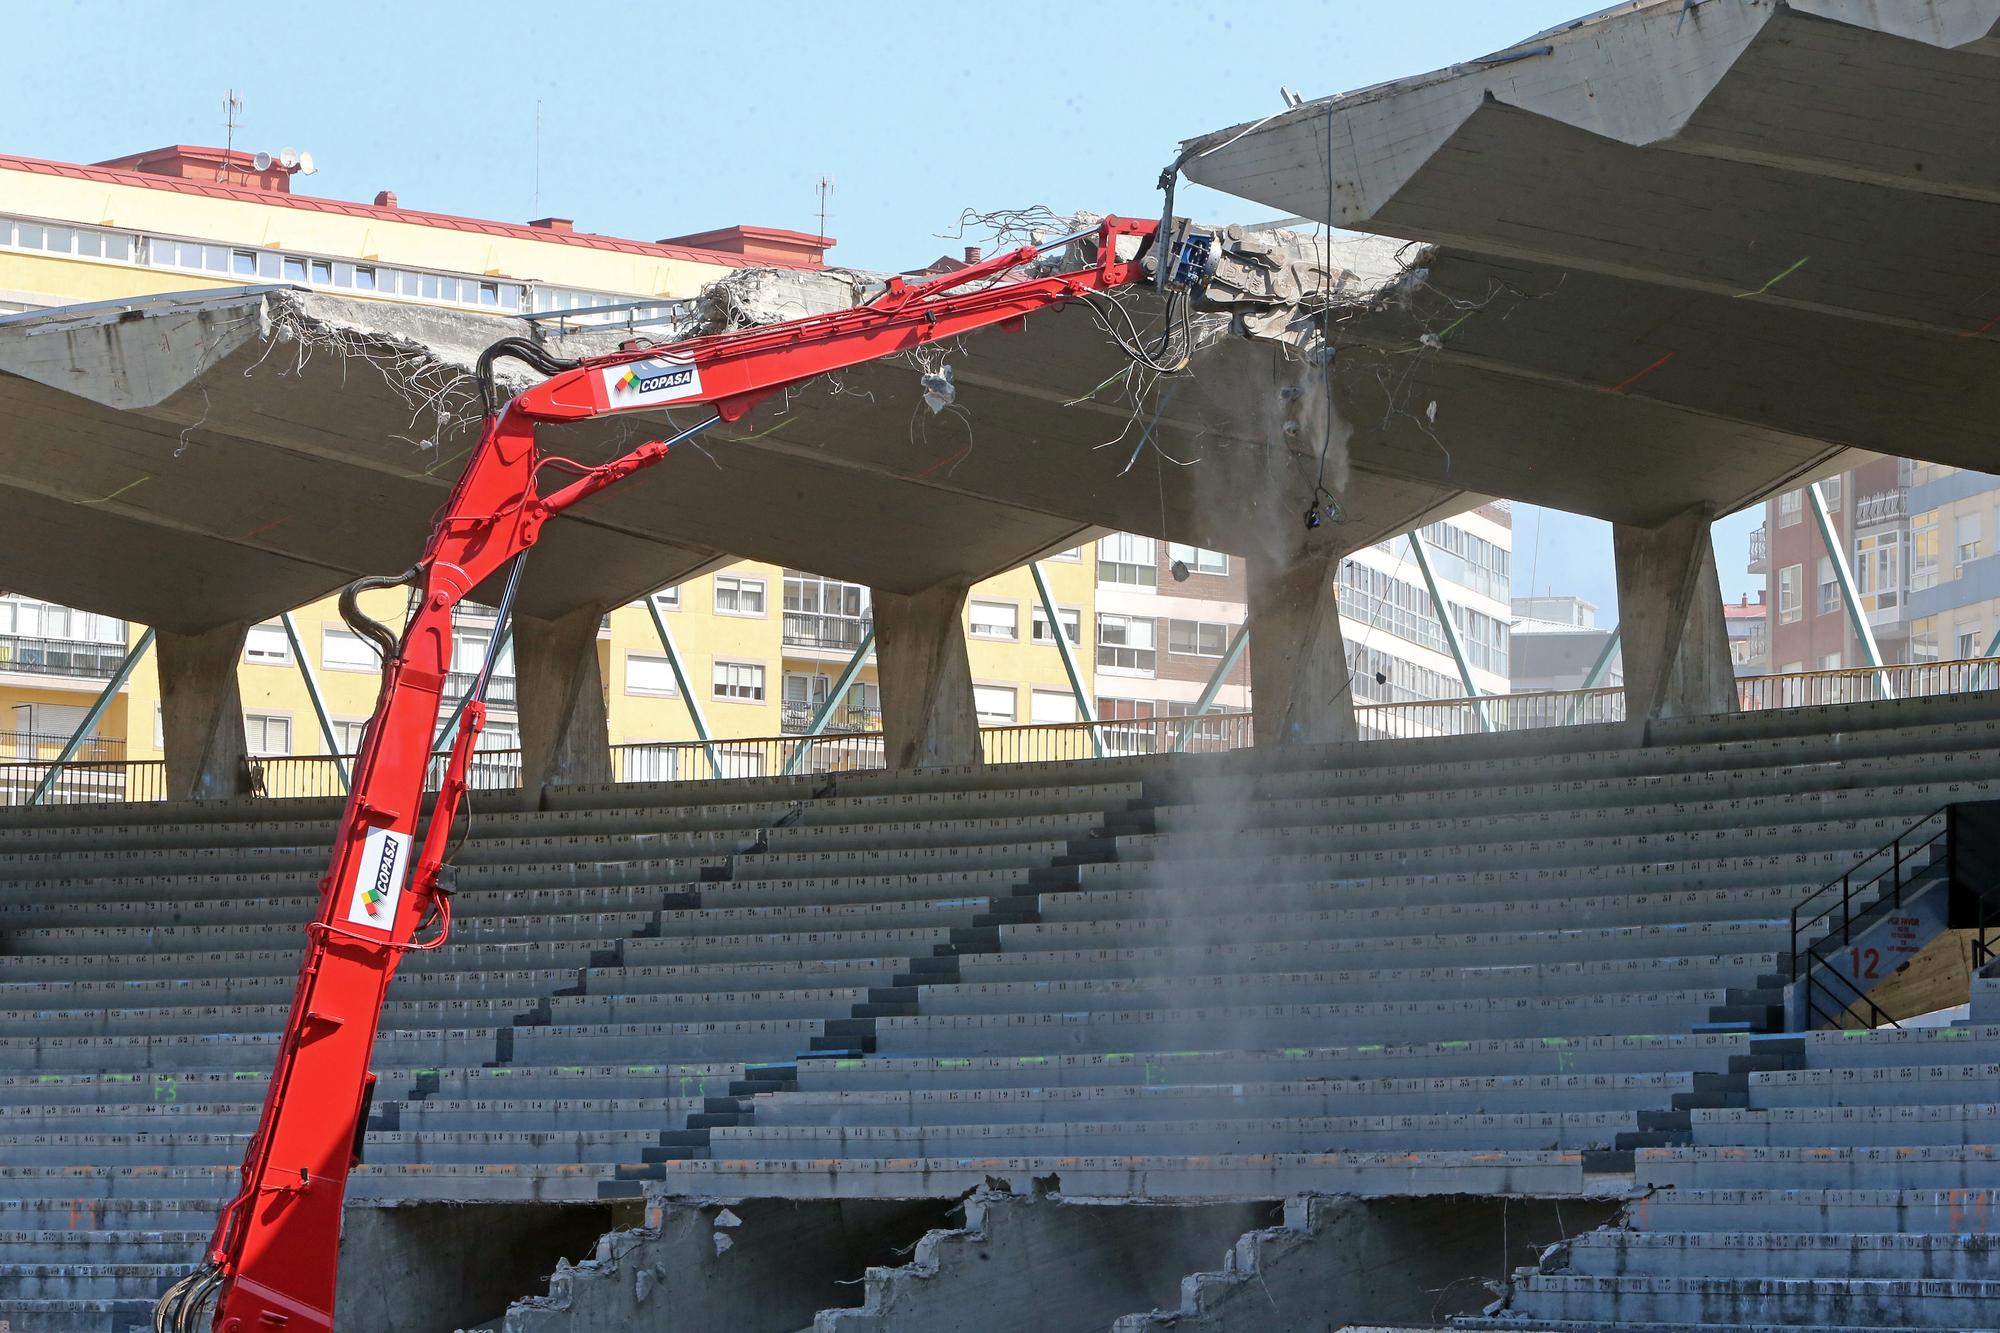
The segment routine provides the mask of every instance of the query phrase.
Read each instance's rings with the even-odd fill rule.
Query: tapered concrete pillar
[[[1675,718],[1737,711],[1738,702],[1711,536],[1712,515],[1704,508],[1692,508],[1653,528],[1616,524],[1613,531],[1627,716],[1635,719]]]
[[[238,673],[249,622],[233,622],[191,635],[158,629],[155,650],[159,684],[168,799],[217,799],[245,794],[249,788],[244,760],[247,753]]]
[[[875,591],[872,598],[887,762],[892,769],[981,763],[978,725],[962,619],[968,583],[944,583],[910,596]]]
[[[612,780],[603,679],[596,643],[603,609],[588,605],[555,619],[514,616],[514,653],[521,737],[523,789],[534,792],[543,786],[606,783]]]
[[[1247,562],[1252,698],[1255,743],[1260,746],[1348,741],[1358,737],[1348,669],[1333,586],[1339,555],[1315,550],[1283,560],[1252,555]]]

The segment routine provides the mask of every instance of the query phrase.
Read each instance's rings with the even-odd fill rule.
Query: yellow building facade
[[[814,263],[795,234],[740,227],[701,238],[736,237],[732,251],[586,236],[559,218],[528,224],[494,223],[401,209],[386,194],[370,206],[291,195],[277,176],[213,149],[168,149],[98,168],[0,156],[0,312],[273,282],[315,287],[358,298],[452,306],[502,317],[689,296],[731,268],[773,262]],[[598,639],[612,745],[694,741],[698,713],[735,773],[773,771],[783,747],[727,747],[728,740],[799,734],[833,694],[870,623],[866,589],[746,560],[654,594],[658,621],[642,602],[612,611]],[[297,644],[278,620],[251,628],[238,675],[250,752],[261,756],[351,754],[376,698],[377,664],[369,647],[344,627],[331,595],[290,613]],[[0,601],[0,728],[11,728],[13,759],[49,758],[82,718],[141,628],[8,592]],[[1028,570],[1021,568],[976,586],[967,603],[967,641],[980,717],[987,725],[1073,720],[1075,701]],[[83,757],[150,759],[162,754],[158,687],[149,653],[110,702]],[[1095,544],[1043,561],[1088,697],[1092,696]],[[880,708],[871,656],[827,714],[831,730],[872,730]],[[503,655],[484,749],[505,750],[517,743],[510,659]],[[614,770],[626,777],[696,776],[679,746],[625,753]],[[475,613],[464,618],[454,668],[470,680],[493,628]],[[288,767],[270,757],[263,762],[270,791],[301,791],[308,767],[323,780],[327,765]],[[371,616],[400,624],[402,593],[385,590],[362,599]],[[315,710],[300,659],[318,685],[327,725]],[[124,166],[154,159],[163,175]],[[660,634],[672,636],[678,675]]]

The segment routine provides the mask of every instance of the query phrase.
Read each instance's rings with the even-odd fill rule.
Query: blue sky
[[[832,259],[864,268],[908,268],[955,249],[959,212],[1043,204],[1061,211],[1156,213],[1155,178],[1182,138],[1270,114],[1286,85],[1310,98],[1427,70],[1494,50],[1599,6],[1596,0],[1324,0],[1320,2],[1091,4],[739,3],[721,6],[386,3],[255,4],[194,0],[149,5],[79,0],[22,7],[9,14],[10,74],[0,151],[88,162],[173,142],[222,143],[224,91],[243,97],[238,147],[311,149],[321,169],[302,189],[357,200],[391,188],[405,207],[508,219],[567,215],[582,229],[650,239],[739,222],[817,231],[817,179],[834,181],[826,230],[840,240]],[[1542,529],[1537,581],[1612,606],[1608,529],[1551,513]],[[1738,592],[1750,518],[1717,526],[1725,593]],[[1205,217],[1255,220],[1269,209],[1189,188],[1180,210]],[[1536,511],[1517,512],[1518,587],[1526,588]],[[80,71],[91,89],[117,91],[78,98]]]

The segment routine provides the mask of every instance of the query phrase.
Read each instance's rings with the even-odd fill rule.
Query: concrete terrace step
[[[30,1230],[0,1230],[0,1262],[15,1263],[39,1262],[64,1265],[96,1263],[169,1263],[186,1267],[199,1258],[211,1236],[210,1230],[78,1230],[45,1228]]]
[[[1966,1103],[1923,1105],[1792,1107],[1776,1109],[1701,1109],[1691,1112],[1694,1145],[1700,1147],[1820,1148],[1839,1147],[1869,1148],[1930,1147],[2000,1143],[2000,1103]],[[1990,1083],[1973,1095],[2000,1098],[2000,1088]]]
[[[0,1262],[0,1300],[149,1300],[156,1297],[188,1271],[185,1255],[179,1260],[166,1262],[76,1263],[49,1264]]]
[[[1451,1114],[1630,1112],[1665,1107],[1673,1094],[1692,1087],[1693,1075],[1682,1072],[1638,1074],[1332,1079],[1253,1083],[857,1091],[790,1091],[759,1096],[747,1103],[757,1126],[932,1126],[948,1124],[1084,1122],[1294,1116],[1364,1117]],[[818,1062],[807,1062],[800,1073],[815,1072]]]
[[[874,1029],[881,1054],[928,1056],[1016,1055],[1090,1051],[1182,1050],[1190,1046],[1277,1046],[1332,1041],[1414,1042],[1539,1037],[1583,1037],[1655,1030],[1663,1026],[1694,1026],[1727,998],[1723,988],[1647,993],[1599,993],[1548,999],[1417,1000],[1344,1004],[1300,1003],[1139,1009],[948,1015],[881,1019]]]
[[[1856,1107],[1917,1107],[2000,1098],[2000,1061],[1983,1060],[1975,1062],[1912,1066],[1867,1066],[1847,1068],[1759,1071],[1751,1075],[1752,1103],[1761,1108]]]
[[[1777,1189],[1981,1189],[1995,1179],[2000,1147],[1990,1143],[1941,1146],[1851,1147],[1692,1147],[1639,1149],[1635,1155],[1634,1176],[1637,1186],[1694,1189],[1754,1188]]]
[[[205,1031],[146,1035],[0,1037],[0,1073],[118,1071],[123,1072],[215,1070],[234,1071],[261,1065],[267,1072],[275,1061],[279,1033],[275,1029],[255,1032],[232,1031],[220,1021]],[[487,1029],[439,1029],[378,1032],[370,1063],[376,1070],[478,1064],[493,1058],[494,1031]]]
[[[1211,1118],[1207,1119],[870,1126],[717,1126],[710,1131],[708,1158],[733,1160],[946,1158],[964,1155],[1042,1157],[1344,1151],[1380,1153],[1485,1150],[1609,1150],[1617,1134],[1633,1126],[1630,1112],[1587,1112],[1571,1114],[1437,1115],[1428,1116]]]
[[[194,1203],[193,1212],[212,1221],[219,1203],[237,1187],[241,1162],[227,1165],[163,1166],[125,1166],[105,1165],[53,1167],[0,1165],[0,1200],[11,1200],[24,1210],[44,1202],[95,1219],[93,1225],[102,1229],[105,1217],[122,1215],[123,1205],[133,1201]],[[599,1197],[599,1184],[617,1178],[617,1168],[608,1164],[362,1164],[351,1173],[346,1196],[351,1203],[391,1203],[412,1201],[489,1202],[526,1201],[592,1201]],[[9,1214],[0,1208],[0,1222]]]
[[[1991,1323],[2000,1298],[2000,1283],[1943,1279],[1830,1279],[1763,1276],[1757,1278],[1630,1276],[1611,1277],[1556,1274],[1523,1277],[1517,1285],[1512,1307],[1520,1321],[1595,1321],[1590,1327],[1659,1323],[1740,1325],[1755,1322],[1826,1329],[1861,1327],[1965,1330]]]
[[[1774,1232],[1827,1234],[1872,1233],[1971,1235],[2000,1235],[2000,1188],[1981,1185],[1969,1188],[1933,1187],[1805,1188],[1683,1187],[1653,1190],[1631,1204],[1629,1226],[1643,1232]]]
[[[797,1066],[801,1091],[887,1091],[1155,1087],[1222,1082],[1286,1082],[1314,1079],[1336,1084],[1391,1079],[1586,1076],[1724,1069],[1732,1057],[1750,1050],[1749,1039],[1737,1034],[1649,1035],[1489,1039],[1415,1043],[1196,1050],[1168,1048],[1144,1052],[1060,1053],[966,1057],[878,1056],[804,1061]]]
[[[1594,1276],[1644,1275],[1661,1276],[1700,1275],[1751,1279],[1776,1274],[1795,1279],[1912,1278],[1991,1281],[2000,1276],[2000,1247],[1970,1243],[1963,1234],[1928,1234],[1795,1232],[1643,1232],[1603,1229],[1571,1239],[1563,1273]]]
[[[1587,1155],[1579,1151],[1493,1151],[1211,1154],[1195,1156],[999,1156],[843,1161],[803,1159],[701,1159],[659,1163],[647,1177],[662,1182],[666,1194],[706,1197],[837,1198],[929,1198],[960,1194],[999,1179],[1025,1194],[1034,1178],[1057,1177],[1064,1193],[1073,1198],[1269,1200],[1304,1191],[1370,1197],[1445,1194],[1527,1194],[1570,1197],[1623,1195],[1630,1187],[1630,1175],[1587,1171]],[[622,1192],[636,1196],[643,1181],[634,1178]]]

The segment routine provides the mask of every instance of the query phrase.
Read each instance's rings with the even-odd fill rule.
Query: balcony
[[[113,676],[126,655],[126,649],[122,644],[45,638],[6,634],[0,636],[0,670],[76,678],[104,680]]]
[[[1749,534],[1749,553],[1746,572],[1754,574],[1768,573],[1769,559],[1769,535],[1766,526],[1761,525]]]
[[[837,710],[824,729],[825,734],[843,734],[879,730],[881,719],[880,711],[850,706]],[[807,732],[820,705],[787,701],[782,705],[781,730],[784,735],[802,735]]]
[[[851,655],[863,640],[872,624],[869,619],[793,611],[786,611],[783,616],[783,646]]]
[[[1855,522],[1857,527],[1887,522],[1903,518],[1908,512],[1908,488],[1899,487],[1892,490],[1872,494],[1859,500],[1855,513]]]
[[[491,708],[516,709],[518,702],[515,676],[496,674],[489,680],[486,701]],[[448,674],[444,698],[448,708],[464,697],[472,687],[477,675],[473,672],[453,671]]]

